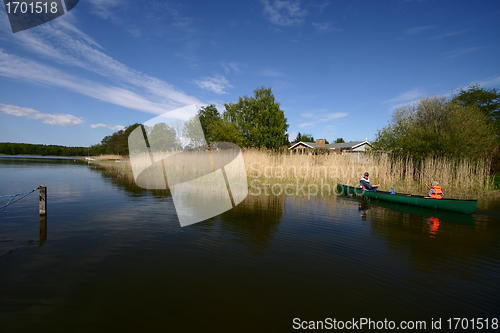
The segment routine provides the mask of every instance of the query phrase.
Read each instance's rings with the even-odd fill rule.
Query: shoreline
[[[53,155],[47,155],[25,154],[18,154],[14,155],[4,154],[0,153],[0,156],[13,157],[19,156],[20,157],[24,157],[45,158],[59,158],[76,159],[87,160],[88,158],[103,160],[127,160],[128,158],[127,156],[115,155],[110,154],[97,156],[75,156]]]

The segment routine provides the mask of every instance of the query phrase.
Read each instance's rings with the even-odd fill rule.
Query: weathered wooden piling
[[[40,215],[40,227],[39,242],[39,246],[42,246],[45,242],[47,239],[47,217],[45,213],[44,215]]]
[[[39,188],[39,212],[40,216],[45,215],[46,215],[47,207],[47,187],[42,185],[40,185]]]

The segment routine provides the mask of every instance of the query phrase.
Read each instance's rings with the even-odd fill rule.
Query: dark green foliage
[[[176,133],[175,129],[171,127],[165,123],[157,123],[151,128],[146,128],[149,139],[149,143],[151,148],[155,147],[159,147],[163,150],[181,149],[181,145]],[[127,139],[128,141],[128,134]]]
[[[128,135],[138,126],[142,126],[138,122],[125,128],[125,130],[120,130],[116,132],[111,135],[107,136],[98,144],[94,145],[90,147],[90,155],[94,156],[104,154],[111,154],[128,155]]]
[[[496,174],[494,174],[493,177],[494,187],[498,190],[500,190],[500,174],[498,173]]]
[[[300,142],[298,141],[307,142],[315,142],[315,141],[314,137],[310,134],[301,134],[300,131],[297,135],[297,137],[292,141],[295,142]]]
[[[472,159],[491,156],[498,144],[498,139],[495,133],[493,124],[479,109],[477,105],[464,105],[454,100],[448,100],[442,96],[433,98],[425,98],[412,105],[402,107],[396,110],[388,126],[378,131],[374,145],[375,149],[390,151],[395,155],[404,156],[410,156],[418,160],[428,156],[441,156],[465,158]]]
[[[212,104],[205,107],[203,107],[199,110],[198,115],[207,142],[218,141],[214,137],[212,130],[215,125],[214,124],[222,122],[222,117],[215,105]]]
[[[500,144],[495,150],[492,155],[491,158],[491,172],[497,174],[500,182]]]
[[[296,137],[292,142],[294,143],[299,142],[316,142],[312,134],[302,134],[299,132]],[[329,144],[329,142],[326,138],[325,140],[325,144]]]
[[[86,156],[88,148],[84,147],[68,147],[53,145],[30,144],[20,143],[0,143],[0,154],[13,155],[31,155],[54,156]]]
[[[230,122],[227,118],[222,116],[213,104],[202,108],[198,111],[198,114],[205,137],[207,143],[214,142],[227,142],[234,143],[241,146],[243,142],[243,137],[236,124]],[[190,123],[189,121],[186,127],[188,133],[194,132],[196,134],[196,131],[189,131]],[[187,136],[192,137],[197,135],[188,134],[190,135]]]
[[[292,142],[293,143],[297,143],[295,142],[303,141],[301,140],[302,136],[300,132],[299,131],[296,137]]]
[[[226,110],[224,114],[224,119],[228,122],[234,124],[242,136],[242,141],[241,145],[245,147],[263,147],[275,149],[288,144],[288,136],[286,133],[289,126],[283,112],[280,108],[280,103],[277,103],[273,94],[270,88],[261,87],[254,91],[254,97],[245,96],[239,99],[237,103],[229,103],[225,105]]]
[[[489,89],[482,88],[477,84],[468,87],[466,90],[461,89],[453,98],[461,104],[467,106],[475,105],[494,125],[496,134],[500,137],[500,94],[499,90],[495,88]],[[492,156],[492,172],[496,173],[500,173],[500,146],[498,146],[495,152]]]
[[[462,89],[452,98],[457,101],[462,105],[467,106],[476,105],[483,114],[495,124],[497,134],[500,134],[500,93],[497,88],[488,89],[482,88],[477,84],[468,87],[466,91]]]
[[[342,138],[337,138],[336,141],[336,143],[345,143],[344,139]]]

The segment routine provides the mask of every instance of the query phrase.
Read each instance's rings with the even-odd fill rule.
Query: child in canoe
[[[374,185],[370,185],[369,174],[370,173],[366,172],[365,171],[364,176],[360,181],[360,187],[361,189],[373,192],[376,192],[378,187],[380,186],[380,184]]]

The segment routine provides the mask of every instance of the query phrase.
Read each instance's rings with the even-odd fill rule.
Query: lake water
[[[369,318],[373,321],[426,321],[426,330],[431,330],[432,321],[442,320],[442,331],[447,328],[449,318],[482,318],[489,320],[489,330],[500,312],[500,202],[480,200],[476,213],[471,215],[452,214],[366,201],[348,197],[308,198],[280,196],[249,196],[236,208],[206,221],[181,228],[176,215],[172,199],[166,192],[142,190],[127,180],[115,178],[102,169],[79,161],[0,157],[0,195],[25,192],[42,184],[48,186],[48,213],[45,228],[40,228],[37,191],[0,212],[0,332],[116,332],[187,331],[270,332],[293,331],[295,317],[305,321],[324,321],[328,318],[344,321]],[[9,199],[1,198],[0,206]]]

